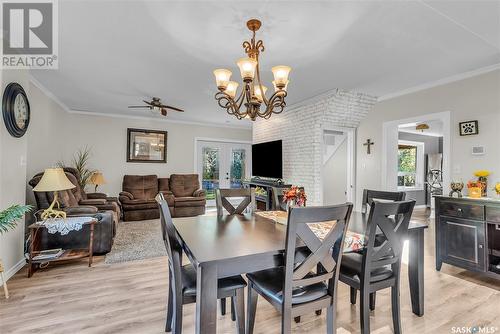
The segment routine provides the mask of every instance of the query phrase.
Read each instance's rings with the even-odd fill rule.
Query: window
[[[399,190],[423,190],[424,166],[424,143],[418,142],[404,141],[400,140],[398,143],[398,178],[397,182]]]

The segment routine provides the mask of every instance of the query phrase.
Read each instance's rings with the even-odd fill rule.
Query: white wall
[[[348,172],[347,168],[348,150],[348,140],[346,138],[333,155],[326,163],[323,167],[323,205],[332,205],[346,202],[346,197]]]
[[[450,111],[451,115],[451,156],[450,162],[452,179],[461,179],[465,182],[470,179],[474,178],[473,171],[479,169],[487,169],[491,171],[490,184],[500,181],[500,139],[499,135],[500,121],[500,69],[488,73],[387,100],[377,103],[374,108],[362,122],[358,130],[357,151],[357,196],[359,205],[363,188],[380,189],[381,185],[381,165],[387,162],[382,161],[382,126],[384,122],[419,116],[420,115]],[[469,120],[479,120],[479,135],[475,136],[460,137],[458,131],[458,122]],[[471,156],[471,148],[475,145],[484,145],[486,149],[486,156]],[[375,142],[370,155],[366,154],[366,148],[361,144],[369,138]],[[491,185],[489,189],[492,196]]]
[[[37,120],[30,129],[28,152],[28,178],[63,159],[68,164],[74,153],[80,148],[87,146],[92,150],[90,166],[103,172],[104,176],[108,183],[99,187],[99,190],[116,196],[120,192],[123,175],[128,174],[155,174],[166,177],[173,173],[194,173],[194,137],[203,137],[251,141],[251,130],[219,127],[213,127],[174,123],[152,119],[121,118],[91,115],[83,115],[66,112],[57,104],[43,93],[36,85],[32,84],[32,101],[33,118]],[[142,128],[168,131],[167,154],[167,163],[126,163],[127,128]],[[86,191],[93,191],[91,185]]]
[[[25,203],[26,166],[27,144],[28,140],[26,135],[20,138],[14,138],[8,132],[2,120],[0,127],[0,211],[12,205]],[[18,223],[15,229],[8,232],[0,236],[0,253],[6,272],[6,280],[15,273],[24,263],[24,220]],[[30,95],[28,80],[28,71],[18,70],[2,70],[0,76],[2,95],[5,88],[10,82],[17,82],[23,87],[29,99]]]

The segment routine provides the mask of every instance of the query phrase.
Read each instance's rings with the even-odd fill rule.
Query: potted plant
[[[97,170],[90,169],[88,166],[91,155],[91,149],[86,147],[78,150],[74,155],[72,161],[72,166],[66,165],[64,161],[60,161],[57,165],[62,168],[67,167],[72,167],[76,169],[78,173],[78,182],[82,190],[85,190],[86,185],[89,183],[92,176]]]
[[[14,228],[19,220],[23,217],[25,213],[29,212],[33,207],[29,205],[14,205],[0,212],[0,234],[3,234]],[[9,298],[7,286],[3,273],[4,269],[3,268],[2,260],[0,258],[0,274],[3,284],[6,299]]]

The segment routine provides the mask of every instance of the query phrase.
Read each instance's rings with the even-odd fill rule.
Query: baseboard
[[[12,276],[13,276],[26,265],[26,261],[24,257],[22,259],[11,268],[4,273],[4,277],[7,282]],[[3,282],[0,278],[0,285],[4,283]]]

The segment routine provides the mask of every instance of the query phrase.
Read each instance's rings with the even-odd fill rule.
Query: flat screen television
[[[269,178],[282,179],[282,140],[275,141],[262,143],[252,145],[252,177],[265,177]]]

